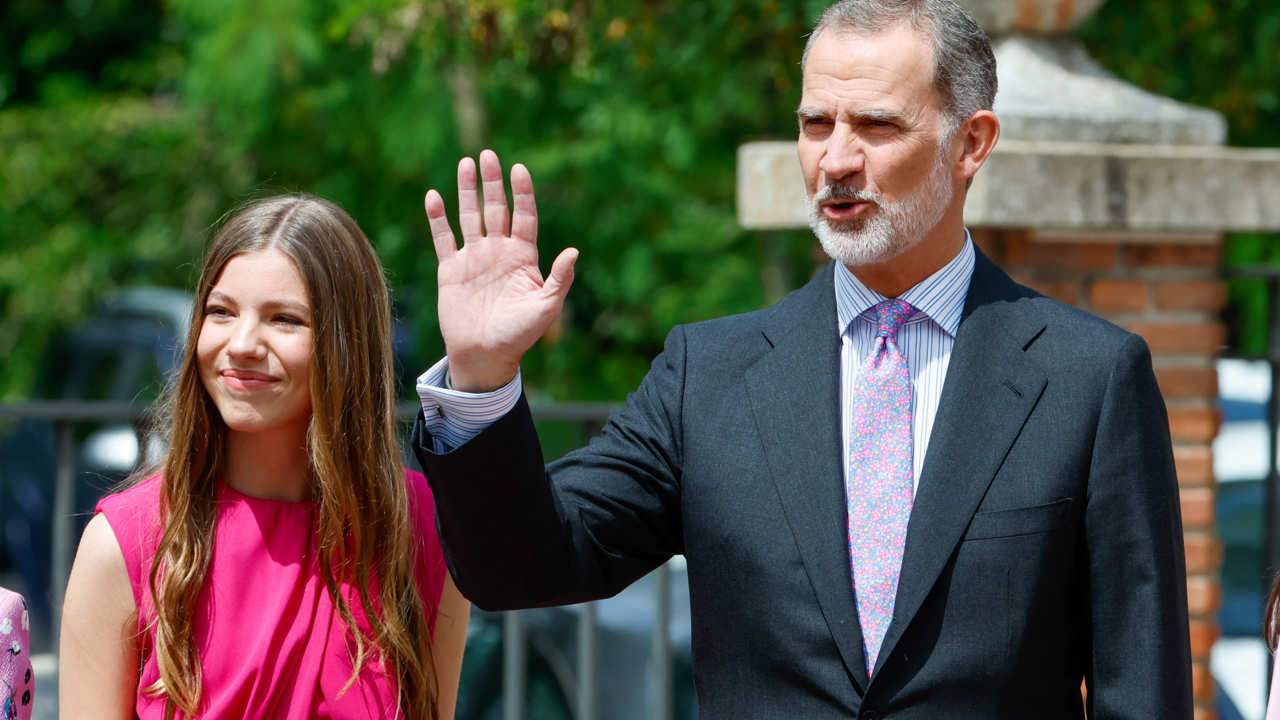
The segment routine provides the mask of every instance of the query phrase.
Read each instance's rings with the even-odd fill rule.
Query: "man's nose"
[[[838,124],[827,139],[825,151],[819,166],[828,183],[835,182],[865,171],[866,159],[864,150],[855,134],[845,124]]]

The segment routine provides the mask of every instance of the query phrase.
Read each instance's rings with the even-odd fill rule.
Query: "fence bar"
[[[670,720],[673,716],[673,671],[672,650],[669,631],[671,611],[671,570],[668,561],[655,570],[655,588],[654,593],[655,621],[652,633],[652,673],[654,680],[654,689],[653,720]]]
[[[60,420],[54,422],[55,436],[55,480],[53,504],[51,576],[52,612],[54,623],[54,636],[58,638],[63,602],[68,578],[72,544],[72,526],[74,507],[75,481],[75,443],[73,422]]]
[[[578,621],[578,631],[577,636],[578,648],[577,720],[596,720],[596,669],[598,654],[598,639],[597,608],[594,603],[587,603],[582,606]]]
[[[525,634],[525,619],[520,611],[509,611],[504,613],[503,652],[503,720],[523,720],[526,695],[526,664],[527,650]]]

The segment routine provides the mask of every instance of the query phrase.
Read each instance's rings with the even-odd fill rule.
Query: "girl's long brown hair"
[[[1266,601],[1263,626],[1264,639],[1268,648],[1275,653],[1280,642],[1280,574],[1278,574],[1273,581],[1271,590]]]
[[[201,663],[193,639],[194,610],[211,562],[214,540],[216,484],[223,468],[227,430],[202,384],[195,349],[208,296],[226,263],[238,254],[276,248],[292,259],[303,279],[312,308],[313,362],[310,383],[312,414],[306,437],[313,496],[317,502],[314,522],[319,568],[331,599],[354,639],[352,685],[365,665],[376,657],[397,687],[400,709],[413,718],[436,718],[435,675],[430,656],[427,611],[416,587],[414,572],[416,546],[394,421],[394,382],[389,301],[382,269],[366,237],[347,213],[332,203],[305,194],[257,200],[237,213],[215,234],[198,283],[185,355],[167,401],[171,443],[162,467],[161,513],[163,531],[148,579],[154,604],[159,681],[142,691],[166,696],[166,718],[197,715],[202,695]],[[369,627],[360,630],[340,586],[355,590]]]

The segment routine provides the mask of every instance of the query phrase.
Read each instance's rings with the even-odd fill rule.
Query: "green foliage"
[[[213,142],[191,114],[160,103],[134,98],[107,97],[46,107],[32,107],[0,112],[0,221],[0,347],[9,348],[0,382],[0,399],[19,398],[34,381],[46,345],[53,333],[87,314],[94,299],[119,285],[144,282],[188,286],[195,282],[191,264],[198,256],[209,222],[226,208],[251,176]]]
[[[386,264],[424,365],[441,351],[434,309],[434,260],[421,211],[421,196],[432,185],[451,198],[457,157],[493,146],[507,162],[525,162],[539,190],[540,235],[545,260],[570,243],[583,250],[570,306],[556,332],[527,358],[524,371],[531,387],[553,398],[616,399],[637,383],[672,325],[764,305],[761,246],[735,223],[733,200],[735,148],[746,138],[789,133],[798,76],[795,64],[809,18],[774,2],[603,4],[526,2],[372,2],[356,3],[171,0],[170,10],[192,39],[179,95],[184,104],[205,111],[214,130],[252,158],[271,188],[300,188],[340,201],[365,228]],[[788,247],[767,257],[786,265],[784,286],[793,286],[811,269],[807,236],[797,233],[772,237]]]
[[[1229,120],[1229,143],[1237,146],[1280,146],[1280,5],[1252,0],[1182,0],[1154,3],[1113,2],[1105,3],[1096,16],[1078,30],[1080,35],[1098,62],[1120,76],[1155,93],[1223,112]]]
[[[436,326],[434,260],[421,208],[426,188],[441,188],[451,209],[456,159],[487,146],[530,167],[538,192],[543,259],[572,244],[583,252],[562,322],[525,360],[525,377],[535,393],[554,399],[617,400],[637,383],[671,325],[759,307],[801,283],[814,268],[813,241],[807,232],[747,233],[736,226],[734,203],[736,149],[745,141],[791,136],[803,36],[826,2],[627,0],[67,0],[62,3],[16,0],[0,10],[0,93],[0,346],[9,349],[0,397],[9,401],[25,394],[50,336],[82,318],[103,293],[119,285],[158,283],[189,287],[200,249],[220,214],[248,197],[298,189],[339,201],[360,222],[385,262],[400,313],[416,340],[413,363],[425,366],[443,351]],[[1163,3],[1108,3],[1082,33],[1103,64],[1149,89],[1227,112],[1236,144],[1280,145],[1277,99],[1280,8],[1246,1],[1175,0]]]

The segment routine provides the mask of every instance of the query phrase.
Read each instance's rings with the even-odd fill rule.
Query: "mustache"
[[[857,189],[849,185],[835,184],[826,186],[814,195],[812,202],[818,204],[830,200],[847,200],[872,203],[879,206],[880,202],[879,194]]]

